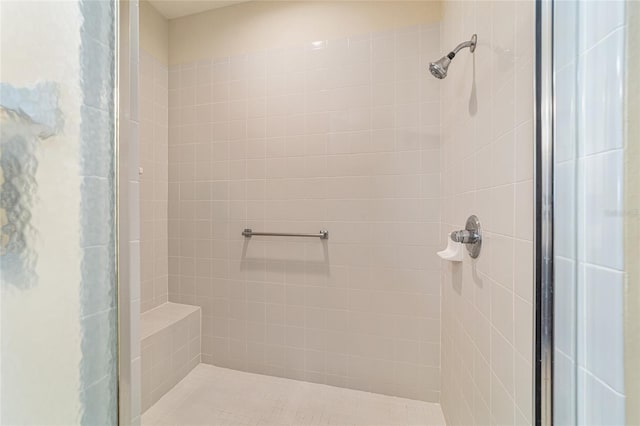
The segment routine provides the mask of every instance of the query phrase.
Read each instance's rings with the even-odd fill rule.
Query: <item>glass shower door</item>
[[[0,276],[1,282],[0,325],[0,424],[117,424],[117,285],[116,274],[115,155],[116,31],[117,1],[68,0],[46,2],[0,1]]]
[[[629,21],[629,1],[553,1],[553,182],[553,380],[553,423],[557,425],[614,425],[635,424],[627,416],[629,382],[624,363],[631,360],[625,350],[625,307],[631,300],[624,286],[629,284],[629,267],[640,262],[638,255],[629,257],[630,244],[625,228],[638,219],[629,214],[630,193],[637,191],[637,183],[625,178],[625,165],[631,160],[625,124],[627,97],[632,94],[627,83]]]

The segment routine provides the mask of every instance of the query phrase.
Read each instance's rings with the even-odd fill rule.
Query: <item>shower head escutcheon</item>
[[[455,49],[437,61],[429,63],[429,70],[433,76],[439,79],[443,79],[447,76],[448,68],[452,60],[461,49],[468,47],[472,53],[474,52],[476,47],[477,41],[477,35],[473,34],[470,40],[459,44]]]

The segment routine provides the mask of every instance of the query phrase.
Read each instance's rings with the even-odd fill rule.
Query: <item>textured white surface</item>
[[[348,425],[446,425],[439,404],[411,400],[323,385],[248,373],[201,364],[144,414],[142,420],[142,425]]]
[[[0,102],[3,106],[26,114],[11,114],[2,107],[2,207],[0,225],[3,230],[2,264],[0,272],[2,331],[0,355],[2,359],[2,424],[81,424],[90,416],[95,423],[108,424],[115,416],[115,360],[116,334],[112,327],[114,314],[113,239],[114,223],[111,216],[113,195],[109,190],[113,177],[110,167],[113,157],[113,109],[108,106],[113,100],[113,68],[103,64],[113,64],[113,3],[69,1],[62,3],[4,2],[0,4],[0,79],[5,89],[18,88],[22,91],[21,102],[7,105],[8,98],[4,89]],[[45,136],[44,128],[51,126],[50,117],[62,117],[59,130]],[[5,246],[8,229],[11,236],[24,235],[15,248]],[[55,87],[54,96],[39,89],[44,86]],[[11,198],[10,185],[15,185],[18,194]],[[25,32],[25,26],[42,30]]]

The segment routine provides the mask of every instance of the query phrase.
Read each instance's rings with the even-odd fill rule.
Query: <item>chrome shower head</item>
[[[448,68],[452,60],[447,56],[445,56],[435,62],[431,62],[429,65],[429,70],[433,76],[439,79],[444,79],[447,75]]]
[[[466,47],[469,47],[471,52],[474,52],[477,42],[477,36],[475,33],[470,40],[460,44],[452,51],[437,61],[429,63],[429,70],[433,76],[439,79],[443,79],[447,76],[448,68],[452,60],[460,50]]]

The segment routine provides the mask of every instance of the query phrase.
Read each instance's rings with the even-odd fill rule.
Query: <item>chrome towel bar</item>
[[[271,236],[294,237],[314,237],[322,239],[329,239],[329,234],[328,230],[320,230],[319,233],[287,233],[265,232],[254,232],[251,228],[247,228],[243,230],[242,235],[247,238],[254,236]]]

